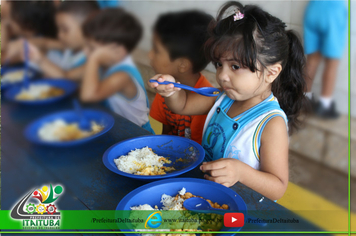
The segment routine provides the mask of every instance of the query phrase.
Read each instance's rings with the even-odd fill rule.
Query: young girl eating
[[[164,97],[166,104],[175,113],[185,115],[197,115],[208,114],[204,127],[202,145],[206,152],[205,160],[201,167],[206,179],[223,184],[228,187],[233,186],[238,181],[271,199],[275,200],[282,197],[288,185],[288,133],[299,125],[298,115],[303,105],[305,98],[303,94],[305,84],[302,71],[305,63],[302,45],[297,36],[291,31],[286,31],[285,23],[254,5],[243,6],[240,2],[228,2],[221,9],[216,20],[210,24],[210,37],[205,45],[208,58],[212,60],[216,68],[216,79],[221,87],[221,92],[217,98],[205,97],[194,93],[190,93],[170,85],[160,85],[156,82],[148,84]],[[176,81],[171,75],[156,75],[153,79],[160,81]]]

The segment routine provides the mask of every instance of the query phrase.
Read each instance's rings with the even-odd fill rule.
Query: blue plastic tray
[[[128,177],[145,181],[149,181],[178,176],[193,169],[203,161],[205,153],[201,145],[196,142],[186,138],[170,135],[149,135],[123,141],[113,145],[103,154],[103,163],[108,169],[118,174]],[[132,150],[143,148],[147,146],[152,149],[157,155],[169,158],[172,162],[171,164],[165,164],[165,166],[171,166],[175,167],[176,171],[170,172],[164,175],[146,176],[130,174],[119,170],[113,160],[116,159],[122,155],[127,155]],[[176,162],[178,158],[182,158],[185,162]]]
[[[157,205],[161,209],[162,205],[160,202],[162,194],[167,194],[174,197],[183,187],[186,188],[186,191],[217,203],[221,204],[227,204],[232,212],[240,212],[246,215],[247,209],[246,203],[244,201],[236,192],[222,185],[208,180],[191,178],[176,178],[174,179],[162,180],[147,184],[136,189],[131,192],[124,197],[117,206],[115,210],[130,210],[130,207],[146,204],[153,206]],[[227,228],[223,227],[223,231],[238,231],[242,228]],[[138,235],[140,234],[125,234],[128,236]],[[219,235],[234,235],[232,234],[224,233]],[[126,230],[130,232],[135,230]]]
[[[52,122],[57,119],[62,119],[70,123],[75,122],[79,122],[79,118],[77,114],[74,110],[65,111],[52,114],[46,116],[39,119],[28,125],[24,132],[25,136],[29,141],[37,144],[54,146],[65,147],[81,144],[92,140],[102,135],[111,129],[114,124],[114,118],[110,115],[106,113],[101,111],[85,109],[82,113],[90,120],[92,120],[104,126],[104,129],[100,132],[96,134],[89,137],[77,140],[72,141],[60,142],[53,142],[43,141],[38,135],[38,131],[43,125],[47,123]]]
[[[5,93],[5,98],[9,100],[20,104],[31,105],[42,105],[49,104],[60,101],[61,100],[69,96],[74,93],[77,88],[78,87],[76,83],[68,80],[62,79],[43,79],[33,82],[31,82],[30,85],[33,84],[37,85],[40,84],[45,84],[62,89],[64,90],[64,94],[60,95],[61,96],[52,97],[47,99],[30,101],[22,100],[17,100],[16,97],[21,91],[24,88],[20,85],[18,85],[8,89]]]

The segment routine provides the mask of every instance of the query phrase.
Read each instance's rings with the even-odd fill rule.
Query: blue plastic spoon
[[[23,82],[23,88],[24,86],[27,90],[29,86],[28,69],[29,53],[28,44],[26,40],[24,42],[24,56],[25,64],[24,62],[25,66]]]
[[[79,128],[82,130],[87,131],[91,131],[91,124],[89,120],[87,119],[83,113],[82,109],[77,99],[74,99],[73,102],[74,107],[77,114],[79,118]]]
[[[212,213],[216,214],[223,215],[226,213],[231,213],[231,210],[227,210],[214,208],[211,206],[209,202],[204,199],[197,197],[191,197],[193,198],[186,199],[183,204],[183,205],[187,210],[199,212],[207,213]],[[261,226],[265,226],[268,224],[266,223],[253,223]],[[250,217],[248,218],[255,219],[254,217],[247,216]]]
[[[153,83],[155,82],[159,84],[163,84],[165,85],[172,84],[176,87],[191,91],[192,91],[201,95],[210,97],[217,96],[219,95],[221,91],[219,89],[211,87],[207,87],[195,88],[185,85],[168,81],[160,82],[156,80],[149,80],[149,82]]]

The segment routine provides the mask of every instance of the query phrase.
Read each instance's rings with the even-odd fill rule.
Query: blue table
[[[89,105],[88,107],[105,111],[113,115],[115,119],[114,127],[106,134],[86,144],[67,148],[57,148],[35,145],[28,142],[23,135],[24,128],[32,121],[53,112],[72,108],[71,99],[67,99],[55,104],[40,107],[36,107],[19,105],[6,101],[2,98],[1,108],[2,122],[1,161],[2,177],[1,204],[3,210],[10,210],[24,194],[31,190],[34,186],[38,187],[50,183],[57,183],[63,186],[65,192],[56,203],[59,209],[66,210],[114,210],[121,199],[129,192],[146,183],[120,176],[108,170],[102,162],[102,156],[106,149],[118,142],[130,138],[149,134],[147,131],[120,116],[113,113],[100,105]],[[320,229],[276,203],[266,198],[260,202],[262,195],[239,183],[232,187],[245,201],[249,211],[249,215],[265,219],[278,218],[298,219],[300,223],[280,224],[269,224],[263,228],[252,224],[246,224],[242,230],[247,231],[320,231]],[[191,177],[202,178],[203,176],[200,170],[196,168],[180,177]]]

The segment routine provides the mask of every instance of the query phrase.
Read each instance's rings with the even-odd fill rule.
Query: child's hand
[[[25,53],[24,46],[25,40],[23,39],[19,39],[12,42],[10,42],[8,48],[6,52],[6,56],[5,60],[11,60],[14,58],[19,58],[22,60],[20,61],[25,61]],[[39,63],[43,58],[43,56],[39,49],[35,46],[28,42],[28,52],[29,60],[35,63]]]
[[[174,85],[172,84],[165,85],[161,85],[155,82],[154,83],[150,83],[148,80],[148,86],[155,89],[161,96],[165,97],[169,97],[175,93],[177,91],[181,90],[181,88],[174,87]],[[170,75],[164,75],[158,74],[151,78],[150,80],[156,80],[160,82],[168,81],[172,82],[176,82],[174,78]]]
[[[29,43],[28,44],[29,60],[33,62],[38,64],[41,63],[42,60],[44,56],[43,55],[39,49],[35,46]],[[24,56],[24,52],[22,55],[23,55],[23,60],[25,60]]]
[[[115,64],[124,59],[127,55],[127,51],[123,46],[114,44],[110,44],[108,45],[102,46],[96,49],[91,53],[90,57],[95,58],[100,65],[110,66],[111,65]]]
[[[236,159],[230,158],[222,158],[217,160],[209,162],[205,162],[200,166],[200,170],[207,174],[204,175],[204,179],[205,178],[214,182],[219,183],[227,187],[230,187],[240,180],[241,168],[241,167],[244,163]]]
[[[5,57],[5,61],[9,61],[13,59],[14,58],[21,58],[21,54],[23,51],[23,45],[22,47],[24,40],[22,39],[17,39],[19,40],[10,41],[5,49],[6,52]]]

